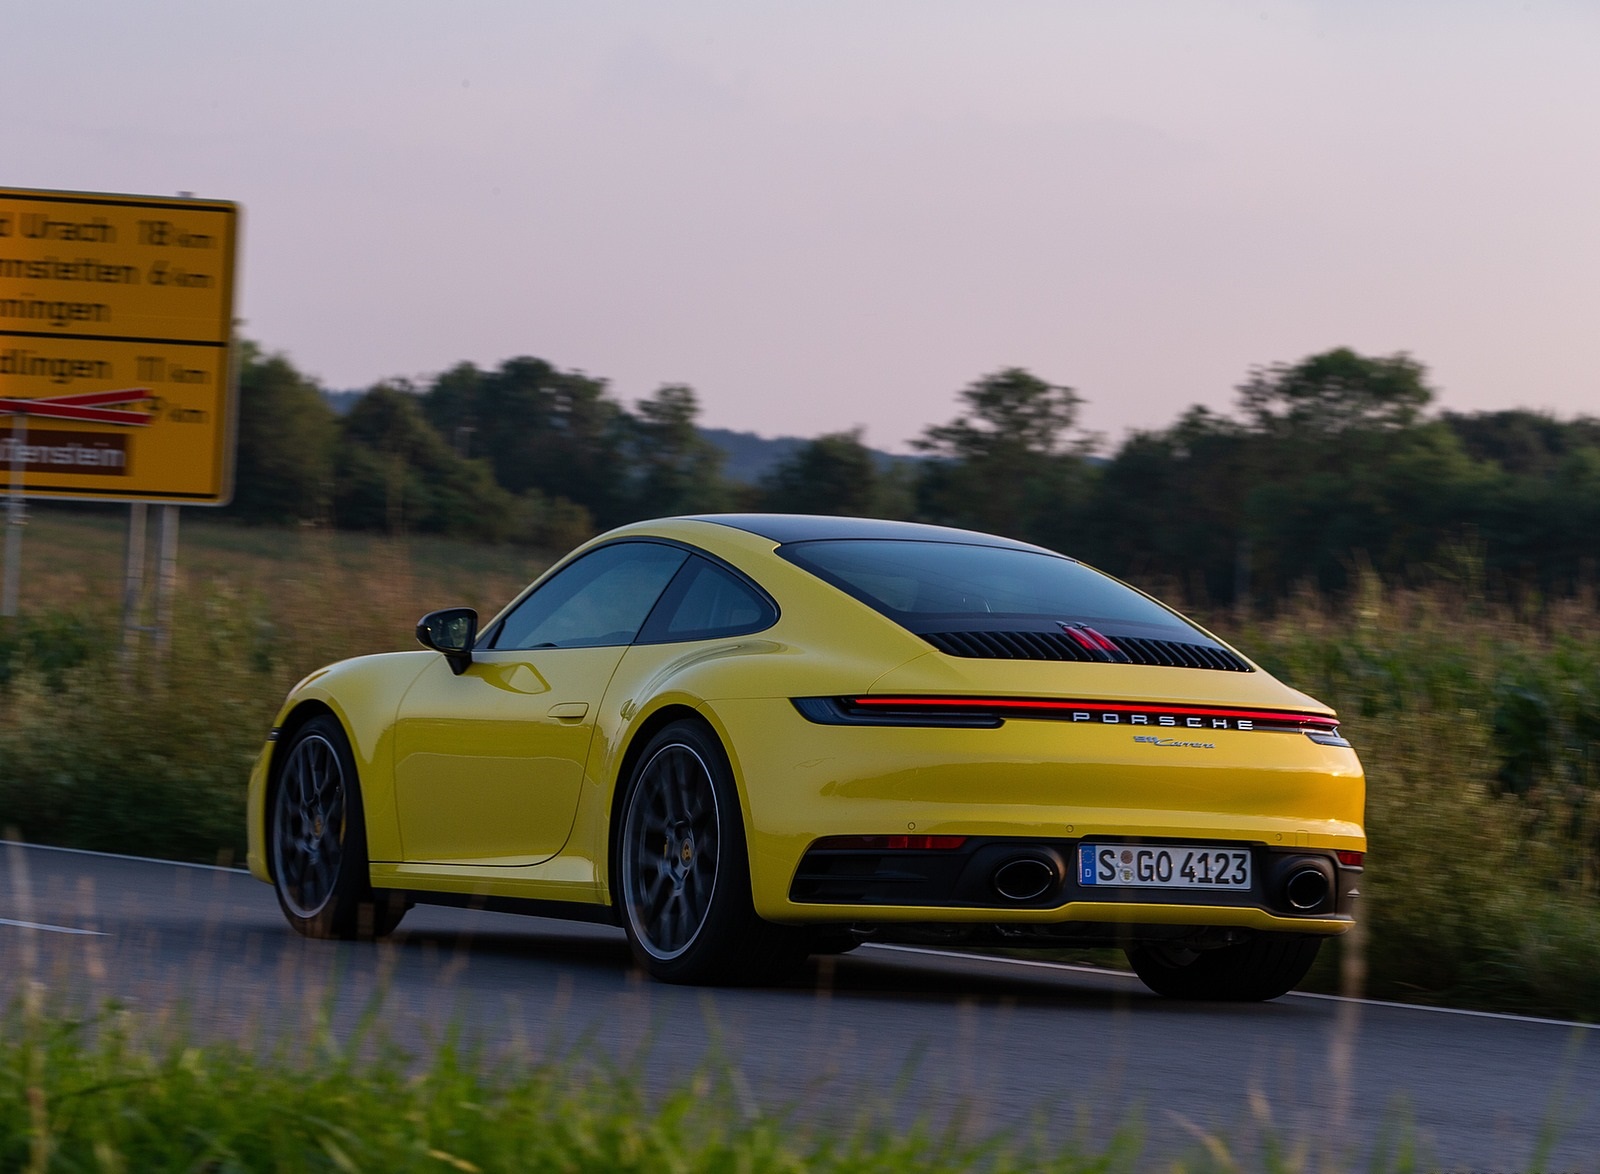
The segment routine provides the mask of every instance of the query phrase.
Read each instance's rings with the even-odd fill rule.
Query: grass
[[[494,1060],[447,1038],[425,1062],[366,1032],[342,1044],[324,1029],[296,1034],[297,1048],[259,1055],[231,1043],[195,1045],[182,1030],[115,1008],[89,1022],[16,1010],[0,1021],[0,1170],[50,1171],[551,1171],[814,1172],[1107,1171],[1136,1169],[1137,1136],[1129,1129],[1102,1147],[965,1140],[957,1129],[919,1124],[900,1130],[876,1119],[823,1127],[753,1109],[728,1071],[707,1066],[673,1089],[648,1097],[626,1073],[564,1057],[553,1060]]]
[[[962,1120],[904,1113],[903,1091],[851,1110],[844,1119],[818,1120],[801,1103],[771,1112],[755,1105],[737,1069],[714,1057],[668,1089],[646,1091],[628,1060],[596,1061],[581,1047],[549,1058],[511,1049],[494,1056],[448,1033],[421,1057],[380,1034],[376,1003],[350,1038],[338,1039],[321,1013],[289,1033],[294,1045],[268,1048],[196,1040],[170,1013],[148,1014],[112,1005],[87,1019],[44,1009],[38,990],[0,1016],[0,1169],[38,1174],[59,1171],[237,1174],[259,1171],[661,1172],[725,1174],[997,1174],[1140,1171],[1323,1174],[1352,1169],[1401,1174],[1434,1169],[1397,1105],[1362,1159],[1347,1144],[1289,1138],[1275,1127],[1264,1093],[1250,1093],[1250,1137],[1238,1140],[1196,1128],[1186,1153],[1157,1155],[1145,1144],[1137,1113],[1096,1141],[1081,1118],[1071,1130],[1050,1129],[1042,1116],[1033,1129],[975,1136]],[[1529,1169],[1537,1169],[1556,1138],[1540,1136]]]
[[[464,603],[490,615],[549,563],[548,556],[434,539],[402,541],[313,530],[250,529],[187,516],[181,528],[180,572],[169,661],[138,657],[126,671],[117,665],[125,519],[60,510],[36,512],[25,539],[22,617],[0,625],[0,822],[39,842],[209,862],[242,857],[243,782],[279,702],[294,682],[323,663],[361,653],[415,646],[411,634],[419,614],[434,607]]]
[[[1338,708],[1367,769],[1370,846],[1359,956],[1347,938],[1325,952],[1309,982],[1320,989],[1357,989],[1376,996],[1592,1019],[1600,1014],[1600,748],[1600,617],[1592,600],[1546,601],[1517,610],[1493,603],[1467,584],[1428,591],[1389,591],[1369,579],[1346,605],[1303,596],[1268,617],[1207,616],[1203,619],[1283,679]],[[548,562],[548,555],[420,538],[402,541],[321,531],[237,528],[185,511],[173,651],[164,665],[144,657],[124,672],[115,666],[124,522],[119,516],[61,509],[38,512],[27,534],[23,619],[0,627],[0,820],[33,841],[210,862],[241,853],[243,784],[273,712],[290,685],[317,665],[348,655],[410,646],[415,618],[432,607],[464,602],[489,615]]]

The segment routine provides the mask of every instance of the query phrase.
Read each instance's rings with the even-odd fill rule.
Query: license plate
[[[1251,882],[1251,853],[1246,850],[1213,847],[1100,843],[1082,843],[1079,847],[1079,885],[1086,887],[1208,889],[1249,889]]]

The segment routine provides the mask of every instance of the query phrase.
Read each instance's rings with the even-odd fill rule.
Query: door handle
[[[587,714],[588,704],[584,702],[567,702],[553,705],[548,710],[548,716],[561,720],[577,720],[582,718]]]

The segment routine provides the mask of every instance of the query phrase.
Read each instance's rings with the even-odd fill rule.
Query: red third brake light
[[[1062,629],[1065,634],[1086,651],[1093,653],[1102,650],[1100,645],[1095,642],[1085,631],[1075,627],[1062,625]]]
[[[1345,850],[1336,850],[1336,856],[1340,864],[1347,867],[1363,867],[1364,853],[1359,851]]]
[[[1120,653],[1121,651],[1116,644],[1096,630],[1086,625],[1081,625],[1080,630],[1085,634],[1102,650],[1113,653]]]

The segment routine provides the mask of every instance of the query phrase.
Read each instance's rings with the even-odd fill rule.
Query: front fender
[[[370,860],[397,860],[401,858],[398,821],[394,804],[392,746],[393,721],[401,698],[438,653],[420,651],[374,655],[339,662],[309,675],[292,689],[277,714],[251,772],[247,793],[247,865],[255,878],[271,882],[266,849],[268,794],[277,764],[277,755],[300,725],[317,713],[333,713],[347,735],[358,771]]]

